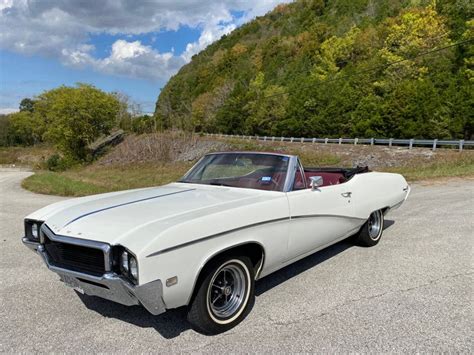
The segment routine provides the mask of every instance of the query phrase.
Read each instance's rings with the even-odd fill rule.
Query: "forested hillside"
[[[307,0],[279,6],[265,16],[257,18],[216,42],[197,55],[173,77],[163,89],[157,101],[155,115],[159,127],[221,133],[326,137],[341,136],[424,138],[457,138],[472,139],[474,132],[474,19],[474,4],[472,0],[312,0]]]

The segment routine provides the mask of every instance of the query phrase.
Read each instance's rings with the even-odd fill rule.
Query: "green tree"
[[[259,72],[254,80],[251,81],[248,94],[249,100],[245,108],[248,113],[247,119],[245,123],[245,132],[249,133],[275,135],[277,131],[278,124],[285,118],[286,114],[287,97],[284,88],[277,85],[265,85],[265,80],[263,72]]]
[[[43,121],[45,126],[44,138],[51,142],[67,157],[82,161],[88,159],[88,145],[103,134],[108,134],[115,123],[117,115],[120,109],[120,103],[113,95],[105,93],[91,85],[83,84],[77,84],[76,88],[63,86],[43,93],[37,97],[34,115]]]
[[[34,109],[35,100],[29,98],[25,98],[20,102],[19,109],[21,112],[26,111],[33,113]]]
[[[441,66],[452,61],[452,56],[450,51],[440,52],[433,56],[416,58],[416,56],[433,49],[448,46],[451,42],[443,18],[431,7],[424,9],[415,9],[407,11],[395,18],[387,20],[387,35],[385,39],[383,47],[379,50],[379,55],[388,63],[403,61],[387,68],[385,72],[391,79],[397,81],[408,76],[416,79],[421,78],[428,73],[430,69],[446,69]]]
[[[292,3],[279,6],[267,14],[241,26],[207,47],[171,78],[161,92],[156,105],[155,116],[161,128],[179,127],[225,133],[298,136],[381,136],[399,138],[471,138],[474,129],[472,83],[474,79],[473,42],[425,55],[428,51],[473,38],[473,0],[296,0]],[[216,102],[217,90],[225,83],[232,83],[231,89]]]
[[[12,144],[11,138],[9,134],[10,132],[10,120],[9,115],[0,114],[0,146],[8,146]]]
[[[44,132],[45,127],[43,122],[39,121],[37,117],[29,111],[21,111],[9,115],[9,125],[8,130],[9,140],[12,144],[19,145],[33,145],[38,143],[42,141],[42,136]]]

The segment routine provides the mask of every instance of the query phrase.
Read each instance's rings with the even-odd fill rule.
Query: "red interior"
[[[285,180],[286,174],[285,172],[277,172],[272,175],[272,180],[268,182],[262,181],[262,177],[267,175],[247,177],[240,177],[232,181],[232,186],[244,188],[249,188],[265,190],[281,191]],[[342,172],[309,171],[305,171],[306,188],[310,188],[310,182],[309,178],[312,176],[321,176],[323,179],[323,183],[321,186],[333,185],[343,183],[347,181]],[[300,173],[298,170],[295,176],[294,190],[304,189],[305,187]]]
[[[323,186],[333,185],[343,183],[347,181],[343,174],[339,172],[335,172],[313,171],[305,171],[305,176],[307,183],[308,188],[310,183],[310,182],[309,178],[313,176],[321,176],[323,179]]]

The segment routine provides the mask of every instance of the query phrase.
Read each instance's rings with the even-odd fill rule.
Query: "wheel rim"
[[[380,233],[382,228],[382,215],[379,210],[370,215],[368,223],[368,232],[371,239],[376,240],[380,237]]]
[[[209,308],[215,317],[222,319],[230,318],[240,309],[246,297],[247,285],[246,278],[243,270],[235,265],[229,264],[222,267],[215,273],[213,278],[210,283],[208,295],[208,302]]]

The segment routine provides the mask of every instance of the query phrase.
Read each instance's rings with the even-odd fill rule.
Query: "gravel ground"
[[[257,301],[249,317],[229,332],[213,337],[203,336],[191,330],[186,322],[184,309],[173,310],[155,318],[139,307],[126,307],[99,299],[77,295],[58,281],[58,277],[47,270],[39,258],[21,244],[22,219],[26,214],[62,198],[34,194],[20,189],[20,181],[31,173],[5,169],[0,172],[0,352],[209,352],[215,353],[260,352],[472,352],[473,347],[473,262],[474,180],[453,180],[425,186],[416,184],[407,203],[390,215],[382,241],[375,248],[360,248],[343,241],[257,282]]]

